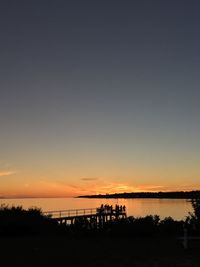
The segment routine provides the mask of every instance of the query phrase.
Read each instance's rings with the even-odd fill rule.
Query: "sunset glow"
[[[110,180],[108,178],[104,179],[100,178],[96,179],[92,178],[84,178],[80,179],[76,184],[74,181],[75,179],[64,181],[66,180],[61,180],[49,181],[48,179],[35,181],[37,179],[29,179],[29,181],[21,179],[21,183],[17,182],[20,180],[15,176],[16,182],[13,181],[11,185],[7,180],[3,182],[1,181],[2,184],[0,197],[16,198],[33,197],[74,197],[82,195],[99,194],[108,194],[130,192],[148,192],[171,191],[185,191],[196,190],[199,185],[193,186],[189,184],[182,185],[178,187],[175,185],[169,185],[147,184],[134,184],[136,185],[126,183],[108,182]]]

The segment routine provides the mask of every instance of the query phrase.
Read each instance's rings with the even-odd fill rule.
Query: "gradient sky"
[[[200,49],[200,1],[169,0],[165,1],[144,0],[132,1],[103,0],[99,1],[21,0],[15,1],[7,0],[0,3],[0,196],[14,197],[33,196],[72,196],[84,194],[141,191],[182,190],[200,189]]]

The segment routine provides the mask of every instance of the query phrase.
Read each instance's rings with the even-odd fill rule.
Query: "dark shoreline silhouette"
[[[187,225],[188,229],[193,229],[194,224],[197,231],[200,232],[200,199],[194,199],[190,202],[193,207],[194,213],[189,213],[187,218],[185,220],[177,221],[170,217],[167,217],[161,220],[158,215],[150,215],[143,217],[126,216],[126,207],[117,205],[115,207],[107,205],[102,205],[96,209],[96,214],[76,214],[73,216],[69,217],[68,213],[63,217],[60,212],[60,217],[53,217],[53,215],[43,213],[41,209],[37,208],[31,208],[27,210],[24,209],[20,206],[14,206],[0,205],[0,237],[6,235],[37,234],[35,233],[41,234],[62,233],[70,235],[79,234],[77,235],[120,236],[130,236],[134,237],[141,236],[160,236],[172,234],[172,235],[181,234],[183,230],[184,225]],[[70,220],[70,224],[66,222]]]
[[[112,198],[122,198],[126,199],[131,198],[147,198],[166,199],[191,199],[200,198],[200,191],[198,190],[194,191],[181,191],[163,192],[141,192],[123,193],[105,194],[92,195],[88,195],[78,196],[78,198],[107,198],[105,199]]]
[[[94,213],[90,218],[85,215],[78,215],[74,217],[70,224],[67,224],[62,217],[57,219],[43,213],[41,209],[37,208],[31,208],[27,210],[24,209],[20,206],[14,206],[10,207],[5,205],[0,205],[0,238],[3,236],[11,236],[32,235],[39,234],[37,235],[50,234],[64,234],[68,236],[104,236],[114,237],[115,236],[149,237],[170,234],[174,235],[178,233],[181,234],[184,222],[182,221],[177,221],[170,217],[161,220],[159,216],[155,215],[151,215],[137,218],[132,216],[127,217],[125,213],[126,207],[117,205],[115,207],[103,204],[97,208],[97,213],[99,220],[95,221],[95,217]]]
[[[40,236],[47,235],[64,235],[67,237],[102,237],[113,238],[117,237],[138,238],[161,238],[167,236],[174,236],[176,239],[179,235],[179,239],[184,240],[183,244],[184,248],[188,248],[188,240],[195,239],[200,241],[200,198],[191,199],[191,204],[193,208],[193,213],[189,212],[185,220],[176,221],[171,217],[167,217],[161,220],[158,215],[148,215],[144,217],[140,217],[126,216],[126,207],[117,205],[114,207],[106,204],[96,208],[96,214],[77,214],[72,216],[68,215],[57,217],[53,217],[53,215],[43,213],[41,209],[37,208],[30,208],[27,210],[23,209],[22,206],[12,206],[10,207],[4,204],[0,206],[0,238],[5,237],[36,235]],[[70,224],[66,222],[70,220]]]

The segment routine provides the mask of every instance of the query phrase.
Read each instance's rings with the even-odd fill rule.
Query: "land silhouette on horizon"
[[[78,198],[127,198],[125,199],[132,198],[151,198],[170,199],[192,199],[200,197],[200,190],[195,190],[193,191],[180,191],[162,192],[137,192],[125,193],[127,192],[122,193],[106,194],[88,195],[78,196]]]

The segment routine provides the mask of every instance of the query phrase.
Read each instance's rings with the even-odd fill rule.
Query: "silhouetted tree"
[[[193,216],[194,216],[196,220],[200,221],[200,198],[195,198],[197,199],[192,199],[191,201],[194,213]]]
[[[189,216],[186,219],[186,224],[189,229],[193,231],[200,231],[200,196],[197,197],[192,199],[191,202],[193,208],[193,212],[189,212]]]

